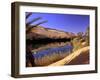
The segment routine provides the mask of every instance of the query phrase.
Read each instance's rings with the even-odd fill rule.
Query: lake
[[[71,53],[73,49],[73,46],[69,43],[71,42],[51,42],[53,43],[41,44],[34,44],[33,47],[32,54],[34,58],[35,64],[37,66],[45,66],[57,61],[64,58],[65,57]]]

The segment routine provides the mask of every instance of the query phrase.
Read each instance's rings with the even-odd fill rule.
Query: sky
[[[25,21],[28,22],[34,19],[34,18],[41,17],[43,18],[39,20],[38,20],[30,25],[34,25],[40,22],[47,20],[49,22],[42,24],[40,25],[46,28],[50,28],[59,30],[67,32],[71,32],[76,33],[81,32],[85,32],[87,28],[89,25],[89,20],[90,22],[89,15],[81,15],[77,14],[79,15],[75,14],[65,14],[51,13],[31,13],[33,14],[29,17],[27,17],[29,18]],[[26,12],[26,16],[28,13],[29,12]]]

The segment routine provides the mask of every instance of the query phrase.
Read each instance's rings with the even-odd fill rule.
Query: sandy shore
[[[83,64],[88,64],[89,62],[89,46],[82,48],[72,53],[63,59],[49,65],[47,66],[56,66],[69,65]]]

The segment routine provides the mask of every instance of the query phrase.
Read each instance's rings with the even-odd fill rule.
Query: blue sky
[[[46,20],[48,20],[48,22],[43,24],[40,25],[46,28],[50,28],[60,30],[67,32],[71,32],[76,33],[81,32],[85,32],[88,26],[89,26],[89,22],[90,18],[89,20],[89,15],[83,15],[69,14],[61,14],[47,13],[32,13],[32,15],[25,21],[27,22],[31,21],[33,19],[38,17],[42,17],[43,18],[31,24],[32,25],[34,25],[39,22]],[[29,12],[26,12],[26,16],[28,13]]]

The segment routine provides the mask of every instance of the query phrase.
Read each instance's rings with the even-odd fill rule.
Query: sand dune
[[[27,33],[27,39],[32,39],[30,38],[39,39],[37,38],[41,39],[48,38],[52,39],[56,39],[69,38],[67,39],[72,38],[76,36],[75,34],[70,32],[66,32],[54,29],[46,28],[39,26],[36,27],[34,27],[30,30],[31,31]]]
[[[89,56],[89,46],[79,49],[76,51],[72,53],[63,59],[49,65],[47,66],[61,66],[66,64],[66,65],[71,63],[72,64],[76,64],[74,63],[80,62],[79,59],[83,59],[84,62],[83,63],[89,63],[89,60],[86,59],[87,56]],[[83,62],[79,63],[77,64],[81,64]],[[86,60],[87,60],[87,61],[86,62]]]

